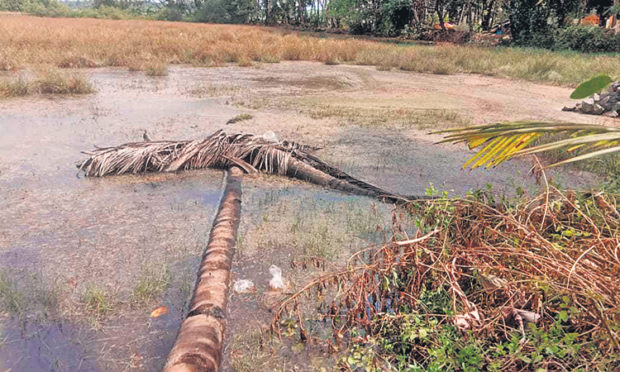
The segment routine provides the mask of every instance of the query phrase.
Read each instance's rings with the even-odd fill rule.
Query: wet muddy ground
[[[474,122],[526,119],[567,120],[595,123],[603,119],[558,111],[569,102],[570,89],[470,75],[443,76],[384,71],[365,66],[328,66],[316,63],[289,62],[241,68],[236,66],[208,69],[173,66],[165,77],[147,77],[143,73],[108,69],[84,70],[98,92],[84,97],[35,97],[0,101],[0,350],[0,370],[159,370],[165,361],[191,293],[196,270],[221,193],[222,174],[218,171],[196,171],[173,174],[86,179],[76,177],[75,163],[85,157],[79,151],[140,140],[145,129],[153,139],[190,139],[203,137],[218,129],[259,134],[272,130],[282,138],[321,147],[317,155],[357,177],[391,191],[412,195],[423,193],[429,184],[457,195],[490,184],[499,192],[513,192],[517,186],[534,193],[537,187],[528,175],[528,161],[512,161],[493,170],[461,171],[460,166],[470,154],[461,146],[432,144],[438,137],[425,135],[425,131]],[[332,365],[329,360],[296,344],[272,344],[258,349],[261,332],[270,320],[270,310],[280,295],[268,292],[269,265],[280,265],[292,291],[313,273],[291,267],[291,262],[318,259],[336,266],[357,249],[383,241],[389,229],[393,208],[362,197],[345,195],[277,177],[255,176],[245,179],[242,218],[233,278],[254,280],[256,293],[231,296],[225,370],[310,370]],[[594,175],[561,168],[553,178],[566,187],[587,187],[600,181]],[[150,311],[163,304],[170,314],[151,320]],[[227,121],[238,114],[249,114],[253,118],[228,125]]]

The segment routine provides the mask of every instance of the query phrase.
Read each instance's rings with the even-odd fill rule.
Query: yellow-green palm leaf
[[[482,166],[489,168],[497,165],[515,156],[530,154],[559,149],[565,149],[572,152],[580,149],[580,154],[550,166],[555,166],[615,152],[620,152],[620,129],[593,124],[532,122],[528,121],[519,122],[502,123],[451,129],[437,132],[445,135],[443,142],[459,143],[463,142],[467,143],[470,149],[480,148],[476,154],[465,163],[463,168],[471,167],[472,169]],[[535,140],[546,134],[557,134],[564,135],[568,138],[529,147]]]

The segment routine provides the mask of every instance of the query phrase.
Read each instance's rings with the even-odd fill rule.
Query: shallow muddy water
[[[477,122],[528,118],[576,120],[573,113],[560,113],[551,107],[566,104],[567,89],[514,81],[512,90],[505,91],[506,80],[461,75],[452,77],[380,71],[364,66],[332,66],[301,62],[263,65],[251,68],[229,67],[208,69],[173,66],[166,77],[146,77],[143,73],[109,69],[84,70],[98,92],[84,97],[33,97],[0,101],[0,346],[0,370],[159,370],[173,342],[195,280],[195,273],[221,193],[222,172],[209,170],[167,174],[86,179],[76,177],[76,162],[85,158],[79,151],[140,140],[145,129],[153,139],[195,139],[220,129],[258,134],[273,130],[282,138],[322,147],[316,155],[356,177],[391,191],[409,195],[422,195],[429,184],[458,195],[490,183],[499,191],[512,193],[517,186],[535,193],[537,186],[528,175],[528,162],[511,162],[491,171],[461,172],[460,166],[471,154],[459,146],[432,144],[439,138],[426,136],[419,126],[386,122],[376,127],[333,108],[335,104],[354,110],[361,108],[382,114],[394,110],[450,110]],[[261,355],[252,344],[270,317],[272,306],[278,298],[265,290],[269,265],[278,264],[294,289],[312,273],[291,268],[291,262],[317,258],[332,265],[341,264],[354,250],[383,241],[389,234],[393,208],[365,198],[345,195],[277,177],[257,176],[245,178],[241,229],[234,264],[234,279],[252,279],[259,289],[254,295],[232,296],[225,369],[278,368],[304,370],[329,365],[329,361],[300,350],[294,344],[275,348],[272,356]],[[563,169],[553,173],[563,186],[586,187],[601,181],[590,174]],[[240,113],[250,113],[253,118],[227,126],[227,120]],[[149,312],[162,304],[170,314],[151,320]],[[536,92],[544,92],[538,100],[530,98]]]
[[[253,370],[318,370],[322,367],[330,369],[334,361],[323,351],[299,344],[294,338],[279,340],[269,338],[268,329],[279,300],[301,288],[311,277],[326,270],[339,268],[354,251],[384,242],[392,236],[391,226],[393,207],[365,197],[346,195],[297,182],[259,179],[244,179],[244,203],[237,248],[233,268],[233,280],[251,280],[255,285],[253,293],[232,293],[228,314],[229,323],[227,337],[229,341],[225,348],[224,370],[248,371]],[[282,292],[274,291],[269,286],[271,264],[280,267],[287,288]],[[261,343],[260,337],[267,337]]]

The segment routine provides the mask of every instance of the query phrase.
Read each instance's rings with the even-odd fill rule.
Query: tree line
[[[335,30],[350,33],[392,37],[399,36],[418,38],[425,33],[454,31],[510,33],[513,42],[519,45],[588,51],[620,51],[620,42],[618,37],[601,29],[576,27],[573,21],[593,12],[599,14],[602,25],[608,17],[620,14],[619,0],[159,0],[70,0],[73,6],[87,6],[97,9],[120,9],[131,13],[162,20],[271,25],[284,25],[319,30]],[[28,4],[38,3],[47,8],[57,0],[0,0],[0,10],[24,11]]]
[[[196,20],[213,22],[252,23],[271,25],[289,25],[308,28],[345,30],[354,34],[370,34],[386,36],[394,36],[419,33],[431,29],[447,30],[447,23],[460,25],[462,30],[475,31],[493,31],[504,22],[509,27],[515,39],[531,39],[532,34],[550,32],[550,28],[567,26],[572,20],[594,11],[599,14],[602,21],[619,10],[613,7],[614,0],[165,0],[164,4],[167,8],[176,10],[182,15],[194,15]]]

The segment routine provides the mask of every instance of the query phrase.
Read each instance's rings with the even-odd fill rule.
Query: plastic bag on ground
[[[234,292],[239,294],[252,292],[254,289],[254,284],[252,281],[243,279],[244,280],[239,280],[234,282],[233,288]]]

